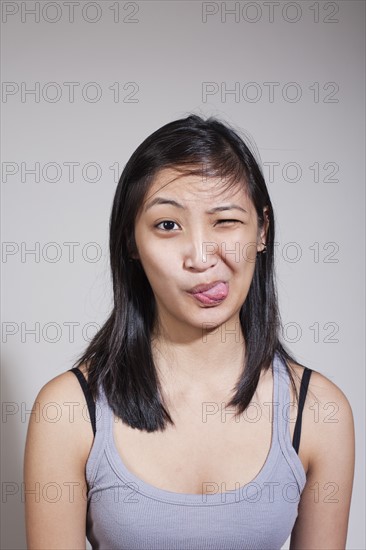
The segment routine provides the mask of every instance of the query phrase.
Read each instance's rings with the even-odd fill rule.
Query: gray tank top
[[[289,377],[281,357],[276,353],[273,362],[273,414],[271,446],[264,465],[252,481],[231,491],[224,491],[215,483],[205,485],[208,494],[183,494],[160,489],[135,476],[125,465],[116,448],[112,432],[114,416],[102,388],[96,404],[96,435],[86,465],[86,478],[88,485],[86,535],[94,550],[255,550],[279,550],[291,534],[298,512],[299,499],[306,483],[306,475],[300,459],[292,444],[289,429]]]

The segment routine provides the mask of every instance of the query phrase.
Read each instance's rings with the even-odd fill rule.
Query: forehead
[[[185,173],[173,168],[164,168],[157,173],[153,179],[144,198],[143,207],[150,203],[156,196],[172,197],[178,198],[183,201],[189,201],[209,203],[215,203],[224,201],[230,199],[236,199],[249,207],[251,202],[247,193],[247,186],[245,181],[241,181],[229,186],[228,181],[223,178],[217,177],[206,177],[204,172],[196,174]]]

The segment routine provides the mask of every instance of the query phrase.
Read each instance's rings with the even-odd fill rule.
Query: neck
[[[195,327],[190,327],[183,332],[175,331],[173,327],[159,326],[159,334],[152,337],[152,347],[154,360],[163,389],[170,395],[178,395],[194,399],[211,396],[226,395],[232,391],[244,368],[245,343],[239,319],[238,317],[216,327],[202,330]]]

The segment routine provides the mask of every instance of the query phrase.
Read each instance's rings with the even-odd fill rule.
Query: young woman
[[[110,222],[110,256],[114,296],[113,312],[73,368],[43,385],[33,406],[44,412],[50,402],[57,403],[61,412],[57,422],[49,421],[46,414],[30,415],[25,454],[24,478],[26,491],[38,486],[39,499],[28,496],[25,504],[28,549],[85,549],[86,535],[93,549],[124,550],[203,550],[280,549],[291,534],[291,549],[345,549],[354,471],[354,430],[352,410],[344,393],[325,376],[298,363],[280,340],[280,322],[274,280],[274,214],[263,175],[249,147],[232,127],[214,118],[204,119],[194,115],[166,124],[147,138],[133,153],[123,171],[115,195]]]

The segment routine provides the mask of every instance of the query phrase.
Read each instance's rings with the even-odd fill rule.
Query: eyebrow
[[[145,206],[145,212],[153,206],[163,204],[168,204],[176,207],[182,209],[186,210],[186,207],[175,201],[176,200],[160,197],[155,197],[152,201]],[[227,205],[218,206],[206,211],[207,214],[212,214],[216,212],[229,210],[236,209],[248,214],[247,210],[236,204],[229,204]]]

